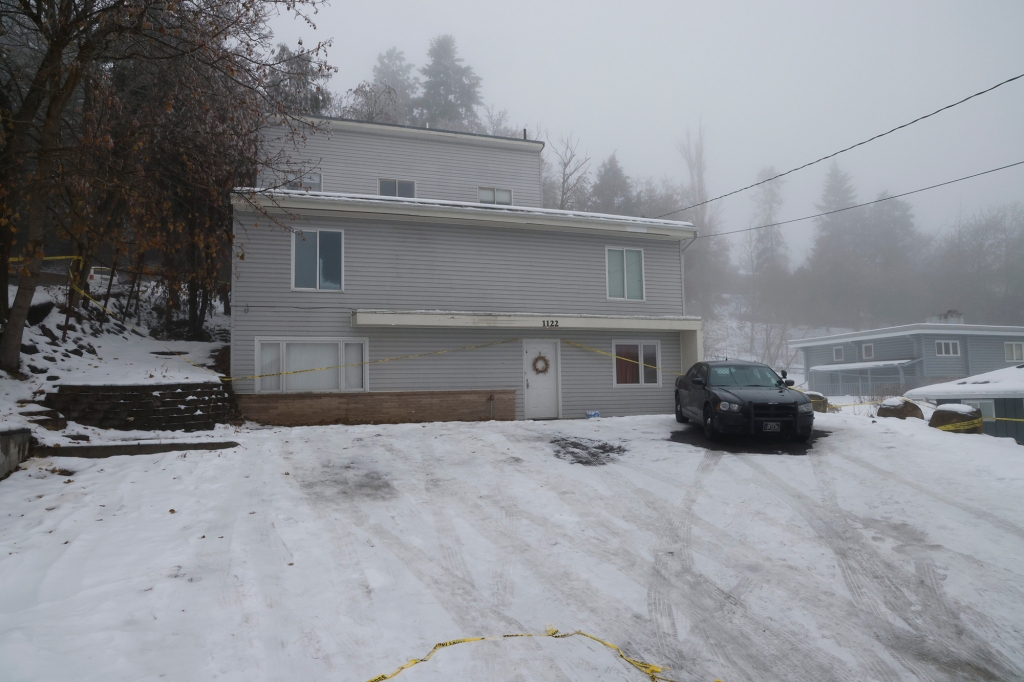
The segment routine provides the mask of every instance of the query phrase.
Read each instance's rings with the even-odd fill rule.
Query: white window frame
[[[345,244],[345,233],[343,229],[317,229],[306,230],[292,230],[291,252],[290,259],[290,291],[305,292],[313,292],[335,294],[345,293],[345,277],[346,273],[345,256],[346,249]],[[319,284],[319,272],[317,278],[317,288],[301,288],[295,286],[295,265],[296,249],[295,244],[300,232],[304,235],[317,234],[317,263],[319,263],[319,236],[320,231],[341,233],[341,288],[337,290],[333,289],[320,289]]]
[[[324,177],[322,171],[308,171],[303,173],[285,173],[284,188],[291,190],[303,190],[313,192],[323,192],[323,183]],[[317,176],[319,187],[306,186],[305,182],[309,180],[310,176]],[[309,185],[314,184],[310,182]]]
[[[288,369],[285,365],[286,361],[286,350],[283,346],[289,343],[337,343],[339,347],[339,361],[344,366],[344,344],[349,343],[361,343],[363,347],[363,387],[359,389],[344,389],[344,367],[339,367],[340,388],[313,392],[317,393],[358,393],[369,392],[369,337],[256,337],[254,343],[254,365],[256,370],[253,374],[260,375],[260,345],[266,343],[277,343],[282,344],[281,353],[281,381],[279,390],[262,390],[262,378],[255,379],[255,392],[265,394],[284,394],[288,393],[299,394],[306,392],[287,390]]]
[[[840,362],[844,361],[845,357],[844,349],[842,346],[833,347],[833,362]]]
[[[411,182],[413,185],[413,198],[417,198],[417,183],[415,180],[411,180],[389,177],[378,177],[377,180],[378,189],[377,196],[392,196],[390,195],[383,195],[381,192],[381,181],[392,181],[396,182],[396,193],[395,198],[409,198],[407,197],[397,197],[397,182]]]
[[[632,303],[641,303],[646,302],[646,271],[645,254],[643,248],[616,246],[606,246],[605,251],[605,266],[606,284],[605,288],[606,300],[611,301],[622,301]],[[642,295],[642,299],[632,299],[625,297],[628,292],[624,282],[624,297],[620,298],[615,298],[610,296],[609,286],[610,282],[609,275],[609,264],[608,255],[611,250],[624,251],[639,251],[641,255],[641,273]],[[624,268],[625,266],[625,255],[624,257]],[[624,269],[624,279],[626,276]]]
[[[510,188],[482,186],[478,186],[478,199],[477,203],[481,203],[489,205],[504,206],[511,206],[515,205],[515,201],[514,190]],[[510,204],[498,204],[496,200],[496,193],[498,190],[509,191],[511,198]],[[490,190],[495,194],[495,201],[491,202],[485,202],[480,199],[480,191],[485,189]]]
[[[629,389],[661,387],[663,379],[661,342],[653,339],[613,339],[611,348],[612,362],[612,384],[614,388],[625,388]],[[635,384],[618,383],[616,367],[616,349],[617,345],[638,345],[640,362],[643,363],[643,345],[656,345],[656,364],[658,368],[658,383],[645,383],[642,363],[639,368],[640,372],[640,382]]]
[[[983,421],[988,422],[995,422],[996,418],[995,413],[995,403],[994,399],[976,399],[974,400],[961,400],[962,404],[970,406],[981,411],[982,415]]]
[[[961,354],[959,340],[935,340],[935,353],[937,357],[959,357]],[[944,349],[942,344],[950,344],[950,352],[948,353],[942,352]]]
[[[1019,363],[1024,362],[1024,342],[1004,342],[1004,354],[1005,362],[1010,363]]]
[[[874,360],[874,347],[873,343],[864,343],[861,350],[863,360]]]

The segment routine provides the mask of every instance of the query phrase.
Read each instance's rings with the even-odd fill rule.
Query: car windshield
[[[780,385],[783,380],[772,370],[767,366],[747,365],[724,365],[722,366],[711,366],[710,371],[710,385],[726,387],[775,387]]]

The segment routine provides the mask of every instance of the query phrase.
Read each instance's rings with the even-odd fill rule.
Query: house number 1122
[[[542,320],[542,327],[559,327],[559,320]]]

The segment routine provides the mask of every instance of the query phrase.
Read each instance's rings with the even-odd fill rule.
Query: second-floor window
[[[407,180],[387,179],[382,179],[379,179],[379,195],[410,198],[415,198],[415,182]]]
[[[609,299],[644,300],[644,286],[643,253],[641,249],[606,248],[607,268],[607,295]]]
[[[873,344],[869,343],[862,346],[862,358],[865,360],[869,360],[874,359],[874,351]]]
[[[478,199],[479,203],[503,205],[512,205],[513,201],[512,190],[508,189],[495,188],[491,187],[480,187],[478,190]]]
[[[313,191],[318,192],[322,191],[322,174],[318,172],[311,172],[301,173],[303,174],[293,173],[286,174],[285,185],[285,189]]]
[[[960,347],[958,341],[936,341],[935,344],[937,356],[960,356]]]
[[[343,231],[305,231],[293,233],[293,288],[307,290],[329,290],[339,291],[343,289]]]
[[[843,347],[833,347],[833,361],[844,361],[844,351]]]
[[[1004,347],[1005,361],[1009,363],[1012,362],[1024,362],[1024,342],[1005,342]]]

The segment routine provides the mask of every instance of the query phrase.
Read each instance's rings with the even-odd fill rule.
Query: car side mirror
[[[784,382],[787,387],[791,387],[795,385],[795,381],[791,379],[784,379]]]
[[[703,378],[699,377],[693,377],[695,378],[691,379],[691,384],[695,386],[703,386],[705,385],[705,381]]]

